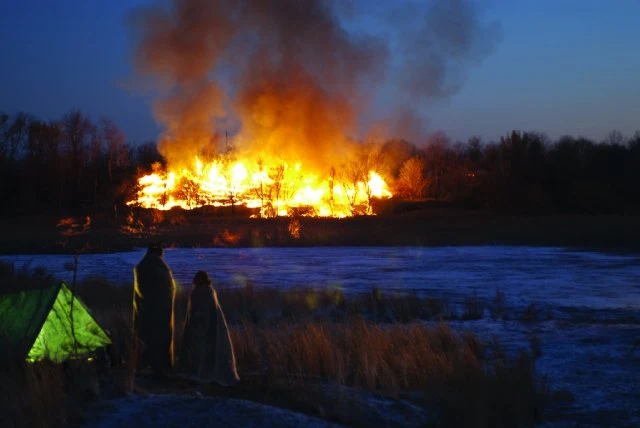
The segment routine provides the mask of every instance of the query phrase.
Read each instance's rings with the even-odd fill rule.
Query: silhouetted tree
[[[438,199],[444,198],[446,194],[442,185],[442,181],[447,171],[449,164],[449,140],[445,133],[441,132],[436,132],[429,137],[424,152],[424,157],[427,173],[430,180],[430,190],[428,196]]]
[[[378,171],[390,177],[396,178],[399,176],[400,170],[405,161],[412,157],[416,156],[418,150],[415,145],[405,140],[397,139],[392,139],[392,140],[385,142],[379,150],[380,161],[376,167]]]
[[[625,143],[625,139],[621,132],[617,130],[613,130],[606,136],[608,137],[604,140],[605,144],[614,145],[624,145]]]
[[[87,153],[90,149],[92,142],[95,137],[95,127],[88,117],[84,116],[80,111],[75,110],[68,113],[64,116],[62,121],[64,128],[64,139],[71,168],[70,177],[71,201],[76,204],[81,203],[83,189],[82,183],[83,171],[86,165],[87,159]]]
[[[397,189],[400,195],[409,199],[419,199],[423,197],[428,184],[428,182],[425,176],[424,167],[425,165],[423,160],[416,157],[413,157],[406,160],[400,169],[399,176],[397,182]]]
[[[627,140],[619,131],[612,131],[599,143],[583,138],[564,136],[552,143],[544,134],[512,130],[497,142],[484,143],[474,136],[465,144],[452,144],[444,133],[432,134],[421,149],[406,140],[394,139],[380,144],[366,143],[338,168],[332,168],[329,179],[329,203],[333,202],[333,190],[337,184],[346,190],[353,215],[370,212],[372,194],[368,184],[370,170],[380,171],[390,184],[395,183],[396,194],[412,199],[425,196],[447,200],[460,206],[476,209],[532,213],[553,212],[578,213],[640,213],[640,130]],[[154,142],[148,142],[139,146],[127,146],[123,135],[115,123],[107,119],[100,120],[98,129],[87,116],[77,110],[67,113],[60,121],[46,122],[24,113],[14,114],[0,113],[0,193],[3,198],[0,214],[54,213],[64,215],[87,211],[112,211],[116,217],[118,210],[135,197],[137,180],[140,175],[164,170],[167,164]],[[281,165],[267,172],[268,176],[254,191],[262,201],[264,215],[277,216],[279,201],[288,200],[294,192],[292,176],[296,172]],[[199,194],[191,182],[180,184],[191,207],[212,201],[198,201]],[[238,195],[234,192],[218,197],[236,204]],[[234,152],[223,155],[228,162],[232,161]]]
[[[15,117],[12,124],[9,126],[7,135],[8,151],[7,155],[10,161],[14,160],[18,157],[20,148],[24,146],[26,142],[30,120],[25,113],[18,113]]]
[[[200,188],[197,182],[187,177],[183,177],[178,183],[177,187],[178,189],[178,195],[180,198],[185,200],[189,208],[192,208],[200,205],[199,194],[200,196]]]
[[[126,175],[130,174],[129,167],[131,163],[130,154],[130,150],[125,143],[124,135],[111,119],[101,119],[101,131],[102,137],[106,146],[106,163],[107,177],[106,196],[112,208],[114,217],[118,217],[118,211],[117,207],[120,200],[120,193],[121,183],[127,179]]]

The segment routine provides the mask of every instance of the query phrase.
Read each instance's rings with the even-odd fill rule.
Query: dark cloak
[[[174,310],[175,285],[171,271],[160,255],[152,254],[147,254],[134,269],[133,322],[134,332],[142,349],[138,366],[143,367],[148,365],[157,370],[169,369],[173,367],[174,358],[173,353]]]

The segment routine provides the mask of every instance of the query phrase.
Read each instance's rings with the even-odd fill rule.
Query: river
[[[216,249],[210,248],[166,249],[165,256],[180,287],[189,285],[195,272],[200,269],[208,271],[217,287],[240,287],[250,284],[256,287],[339,287],[346,292],[371,290],[374,286],[386,292],[411,292],[440,298],[459,306],[471,296],[489,303],[498,290],[505,294],[509,313],[509,320],[493,320],[490,316],[474,321],[452,320],[454,329],[471,330],[488,339],[496,335],[509,349],[528,347],[532,336],[540,339],[542,352],[536,366],[539,372],[548,378],[553,388],[569,390],[575,399],[563,412],[580,425],[640,426],[640,268],[640,253],[610,253],[550,247],[465,246],[460,247],[328,247]],[[91,277],[102,277],[113,283],[131,287],[133,266],[144,256],[144,248],[135,251],[106,254],[83,254],[79,256],[78,275],[80,280]],[[64,268],[74,257],[61,255],[0,255],[0,261],[11,262],[17,267],[43,267],[60,279],[71,281],[73,273]],[[534,322],[521,322],[521,314],[528,305],[535,305],[543,315]],[[548,426],[564,426],[566,419],[558,424]]]
[[[560,308],[574,308],[640,310],[640,254],[617,254],[544,247],[477,247],[329,247],[224,249],[216,248],[170,248],[165,250],[165,259],[171,268],[179,285],[189,285],[196,270],[207,270],[217,286],[230,287],[251,283],[255,286],[276,287],[340,287],[346,291],[370,290],[375,287],[385,290],[410,291],[454,298],[473,295],[490,298],[498,289],[510,296],[510,303],[517,306],[535,303]],[[133,266],[144,256],[144,249],[134,251],[105,254],[84,254],[79,256],[78,278],[103,277],[114,284],[131,285]],[[15,266],[44,267],[58,278],[71,281],[72,273],[64,268],[74,257],[66,255],[0,255],[0,261],[12,262]]]

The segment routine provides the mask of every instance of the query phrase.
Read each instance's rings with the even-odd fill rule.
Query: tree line
[[[612,131],[604,141],[597,142],[581,137],[564,136],[553,142],[544,133],[512,131],[497,142],[484,143],[477,137],[470,138],[468,142],[451,144],[444,134],[438,133],[432,136],[423,147],[412,153],[398,169],[396,186],[400,195],[409,198],[421,198],[445,199],[460,207],[502,212],[527,213],[555,213],[620,214],[640,212],[640,130],[626,140],[619,131]],[[406,151],[415,146],[400,142],[389,143],[404,146]]]
[[[45,121],[24,113],[12,115],[0,112],[0,191],[3,201],[0,210],[2,215],[37,214],[73,215],[103,212],[118,217],[118,209],[123,207],[135,190],[136,179],[141,171],[150,171],[153,163],[165,161],[152,141],[138,146],[126,144],[124,135],[113,121],[105,118],[95,122],[78,110],[68,112],[58,121]]]
[[[452,205],[467,209],[520,213],[640,213],[640,130],[628,139],[615,130],[599,142],[580,137],[564,136],[552,142],[544,133],[512,131],[499,140],[486,143],[474,136],[466,142],[453,142],[443,133],[437,132],[419,144],[396,138],[376,144],[362,144],[367,161],[359,164],[373,167],[386,177],[394,194],[398,199],[446,201]],[[74,109],[55,121],[45,121],[24,113],[12,114],[0,113],[0,192],[3,202],[0,207],[1,215],[36,214],[71,215],[102,213],[117,217],[136,192],[137,179],[141,174],[150,172],[155,164],[167,165],[153,141],[136,145],[126,142],[123,132],[109,119],[94,120]]]

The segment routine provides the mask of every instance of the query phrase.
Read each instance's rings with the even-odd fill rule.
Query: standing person
[[[189,297],[180,357],[180,369],[186,375],[201,381],[215,382],[224,386],[232,386],[239,381],[233,347],[225,317],[208,275],[205,271],[198,271],[193,280],[193,287]]]
[[[133,320],[134,333],[137,347],[141,347],[139,367],[151,366],[157,374],[166,375],[166,370],[171,369],[174,361],[173,352],[174,311],[175,285],[171,270],[162,258],[163,250],[161,244],[153,244],[148,247],[146,254],[134,269]]]

